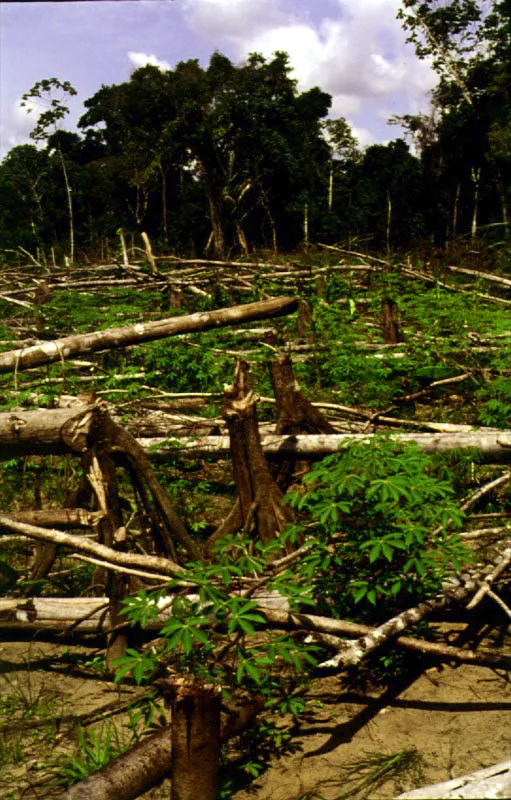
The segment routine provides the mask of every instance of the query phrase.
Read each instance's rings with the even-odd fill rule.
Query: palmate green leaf
[[[393,557],[394,551],[393,547],[391,547],[386,541],[382,542],[382,550],[383,554],[388,561],[391,562]]]
[[[382,548],[382,544],[378,541],[371,547],[369,555],[369,559],[370,563],[373,563],[379,556],[381,552]]]

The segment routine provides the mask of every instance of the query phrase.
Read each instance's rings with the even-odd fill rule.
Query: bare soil
[[[511,758],[511,683],[508,674],[475,666],[443,667],[410,676],[386,690],[348,689],[342,678],[330,677],[312,683],[312,712],[293,737],[291,752],[274,761],[250,789],[235,794],[236,800],[337,800],[342,797],[379,799],[392,798],[401,792],[422,785],[443,781]],[[115,685],[84,667],[63,667],[60,658],[64,647],[46,643],[4,642],[0,647],[0,797],[13,800],[54,796],[55,784],[51,766],[65,754],[76,750],[76,729],[70,723],[70,715],[79,716],[104,707],[120,697]],[[363,778],[369,775],[368,759],[376,753],[392,755],[411,749],[414,757],[400,776],[392,776],[381,785],[360,786]],[[148,793],[145,800],[155,800],[170,796],[167,784]],[[82,652],[84,661],[91,657],[91,650],[72,647],[72,653]],[[139,690],[125,688],[122,695],[127,699]],[[122,733],[127,717],[117,718]]]

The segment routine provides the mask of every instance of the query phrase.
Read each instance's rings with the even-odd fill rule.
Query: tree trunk
[[[171,800],[218,800],[218,777],[220,750],[220,720],[221,686],[206,684],[199,678],[183,678],[174,682],[174,689],[171,706],[172,729],[171,750],[171,779],[172,783]]]
[[[171,767],[172,726],[168,726],[138,743],[134,748],[117,758],[95,773],[58,796],[58,800],[129,800],[134,800],[169,776]],[[220,720],[219,740],[224,741],[245,731],[252,725],[263,704],[262,699],[257,697],[245,702],[229,703],[226,708],[226,713]],[[192,794],[192,800],[204,800],[211,795]]]
[[[0,354],[0,373],[25,369],[62,360],[78,354],[90,353],[117,347],[121,347],[183,334],[227,326],[234,326],[241,322],[245,322],[276,317],[291,313],[297,309],[298,302],[294,299],[287,296],[264,301],[230,307],[208,312],[199,312],[189,315],[144,323],[138,323],[126,326],[70,336],[24,349],[20,349]]]
[[[66,191],[66,195],[68,208],[69,228],[70,259],[71,265],[74,261],[74,219],[72,197],[72,190],[69,182],[67,170],[62,152],[60,148],[58,148],[58,153],[60,158]]]
[[[477,235],[478,225],[479,203],[481,168],[473,168],[471,171],[471,175],[473,183],[474,189],[473,207],[471,229],[471,235],[472,239],[475,239]]]
[[[223,222],[223,201],[221,193],[214,184],[213,180],[208,175],[206,170],[206,190],[210,214],[210,219],[214,244],[214,252],[218,259],[223,259],[225,256],[225,238]]]
[[[389,298],[384,298],[382,302],[382,331],[385,344],[396,344],[401,341],[399,330],[398,313],[398,308],[396,302]]]
[[[263,544],[269,544],[293,517],[290,506],[283,506],[283,494],[272,476],[261,446],[254,395],[251,389],[248,364],[238,361],[236,367],[233,385],[226,387],[226,418],[230,436],[230,448],[243,525],[248,533],[253,524],[256,534]]]

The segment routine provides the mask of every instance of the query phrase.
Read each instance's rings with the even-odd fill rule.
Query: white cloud
[[[278,10],[278,3],[273,0],[183,0],[183,9],[186,22],[192,30],[212,38],[221,37],[232,39],[246,40],[258,34],[263,30],[285,23],[289,16]]]
[[[352,125],[352,132],[355,138],[357,139],[359,146],[363,149],[377,143],[377,141],[374,135],[371,131],[366,128],[362,127],[357,127],[356,125]]]
[[[141,52],[128,51],[128,57],[136,69],[146,66],[154,66],[158,68],[162,71],[167,71],[171,69],[170,63],[168,61],[159,59],[153,54],[149,55]]]
[[[4,119],[0,128],[0,158],[3,158],[10,149],[17,146],[25,144],[36,144],[30,138],[30,133],[37,123],[38,118],[42,110],[39,106],[31,101],[27,101],[25,106],[21,106],[22,100],[18,99],[10,108]]]
[[[372,116],[374,129],[380,129],[379,139],[389,137],[375,117],[375,110],[383,104],[391,106],[390,114],[412,112],[428,107],[428,93],[437,81],[429,65],[417,59],[412,46],[406,43],[404,33],[396,16],[401,0],[337,0],[338,15],[329,7],[330,18],[315,12],[314,6],[301,0],[295,0],[292,13],[282,11],[281,0],[184,0],[185,20],[194,31],[214,40],[219,50],[225,42],[240,60],[255,50],[270,58],[277,49],[288,52],[298,86],[301,91],[317,85],[332,95],[332,116],[356,116],[363,137],[367,142],[372,133],[366,128],[368,115]]]

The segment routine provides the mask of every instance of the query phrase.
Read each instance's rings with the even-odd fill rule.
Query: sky
[[[83,0],[79,2],[1,2],[0,7],[0,159],[14,146],[32,141],[28,138],[36,119],[19,105],[22,94],[43,78],[57,77],[60,81],[70,81],[79,93],[72,101],[64,127],[72,131],[83,111],[83,102],[102,86],[128,81],[134,69],[149,63],[170,70],[180,61],[196,57],[204,67],[216,49],[238,64],[251,52],[259,52],[269,58],[277,50],[288,51],[300,92],[316,85],[332,95],[331,117],[346,117],[362,147],[395,139],[401,129],[386,125],[390,115],[428,111],[430,91],[437,82],[429,64],[418,60],[396,17],[400,0]]]

